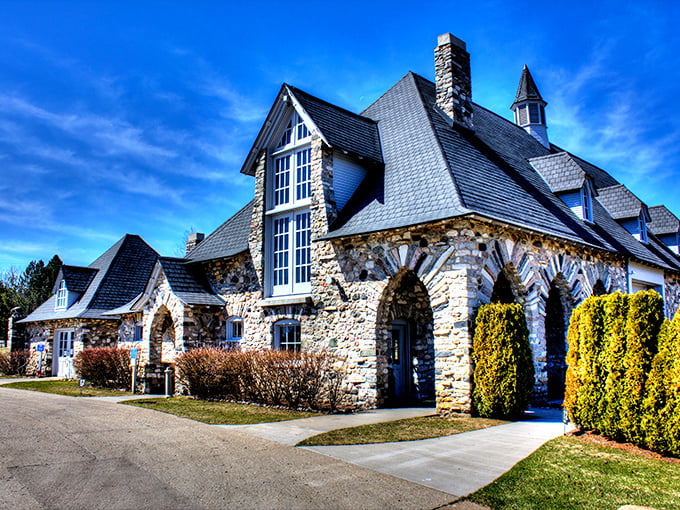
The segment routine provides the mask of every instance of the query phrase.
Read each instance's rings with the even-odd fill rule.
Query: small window
[[[226,344],[227,348],[232,349],[238,349],[243,336],[243,319],[240,317],[233,317],[227,320],[226,335]]]
[[[523,105],[518,107],[517,112],[518,110],[518,115],[519,125],[522,126],[527,124],[527,109],[526,105]]]
[[[275,348],[282,350],[294,352],[300,352],[301,348],[301,333],[300,322],[295,320],[283,320],[278,322],[274,326],[274,344]]]
[[[539,112],[539,105],[536,103],[531,103],[527,106],[529,106],[529,119],[531,124],[538,124],[540,123]]]
[[[143,337],[143,325],[141,324],[136,324],[135,326],[134,337],[134,341],[142,341]]]
[[[66,285],[65,280],[61,280],[56,296],[56,302],[55,309],[66,309],[68,301],[68,291]]]
[[[641,212],[639,216],[639,222],[640,240],[643,242],[647,243],[648,241],[647,232],[646,221],[644,216],[644,212]]]
[[[581,190],[583,211],[583,219],[593,222],[592,205],[592,191],[590,185],[587,180]]]

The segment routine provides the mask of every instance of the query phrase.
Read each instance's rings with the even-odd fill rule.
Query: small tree
[[[534,371],[526,321],[522,307],[516,304],[493,303],[481,307],[477,316],[473,346],[473,359],[475,363],[474,379],[473,406],[479,415],[487,417],[496,417],[517,418],[527,409],[534,383]]]

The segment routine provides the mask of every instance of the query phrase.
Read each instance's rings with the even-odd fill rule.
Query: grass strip
[[[495,426],[506,422],[499,420],[458,416],[449,418],[437,416],[427,416],[396,420],[392,421],[339,429],[334,430],[310,437],[300,442],[297,446],[344,445],[365,444],[417,440],[445,436]]]
[[[469,496],[470,500],[497,510],[510,509],[568,509],[610,510],[629,504],[663,509],[680,508],[680,464],[641,456],[637,454],[587,442],[574,437],[560,437],[548,442],[495,481]]]
[[[143,407],[187,418],[209,424],[221,424],[232,425],[266,423],[296,419],[319,415],[318,413],[303,411],[298,411],[247,404],[224,402],[203,401],[187,397],[172,397],[163,399],[148,399],[127,401],[123,404]]]
[[[97,388],[86,386],[81,388],[78,381],[62,380],[51,380],[47,381],[24,381],[5,384],[1,385],[0,387],[20,389],[71,396],[82,397],[109,396],[121,396],[130,395],[131,393],[123,391]]]

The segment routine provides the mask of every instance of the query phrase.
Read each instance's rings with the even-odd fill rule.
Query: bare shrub
[[[113,388],[117,389],[130,387],[131,381],[130,351],[127,349],[121,349],[109,347],[101,347],[99,348],[85,349],[77,354],[74,360],[74,367],[79,378],[84,379],[95,386],[105,388]]]

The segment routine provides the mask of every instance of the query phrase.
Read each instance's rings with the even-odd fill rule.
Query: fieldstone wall
[[[37,343],[45,343],[45,349],[43,356],[42,375],[51,375],[54,346],[54,330],[69,329],[73,330],[74,350],[74,357],[79,352],[87,348],[104,347],[117,347],[119,322],[116,320],[80,319],[63,319],[36,323],[29,323],[26,327],[26,334],[31,354],[28,371],[29,375],[37,375],[40,359],[40,354],[37,350]]]
[[[666,313],[666,317],[671,321],[680,307],[680,277],[666,273],[664,280],[664,286]]]

